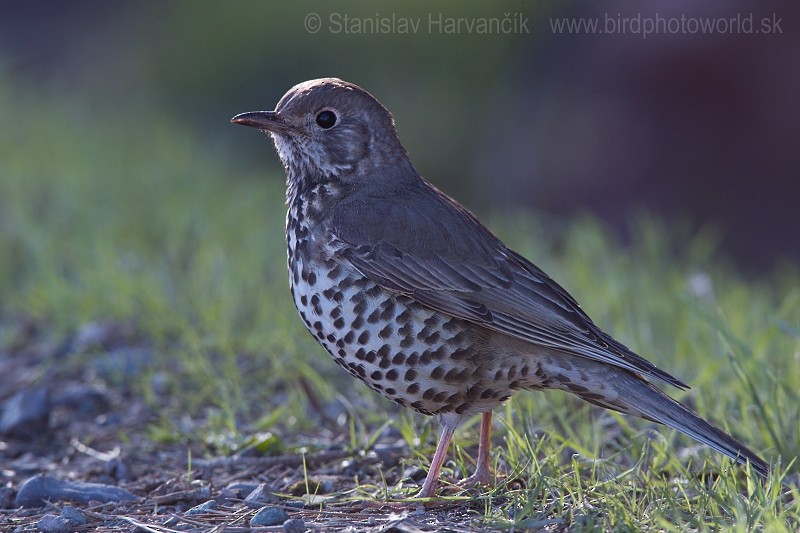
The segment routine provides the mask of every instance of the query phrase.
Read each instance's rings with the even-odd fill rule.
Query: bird
[[[437,415],[443,429],[418,498],[433,498],[451,438],[466,419],[481,414],[476,471],[463,485],[492,484],[490,466],[492,411],[520,390],[560,389],[593,404],[671,427],[752,468],[762,479],[768,477],[769,465],[746,446],[652,384],[659,381],[683,390],[690,388],[600,329],[567,291],[526,258],[509,248],[467,209],[423,178],[413,165],[398,136],[392,114],[375,97],[357,85],[333,77],[300,82],[285,93],[273,111],[241,112],[230,122],[256,128],[270,135],[286,173],[286,236],[290,292],[304,325],[340,367],[386,398],[425,415]]]

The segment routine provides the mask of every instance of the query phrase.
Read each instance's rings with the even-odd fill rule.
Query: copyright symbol
[[[321,28],[321,17],[316,13],[312,12],[307,14],[304,20],[304,24],[305,30],[309,33],[314,34],[318,32]]]

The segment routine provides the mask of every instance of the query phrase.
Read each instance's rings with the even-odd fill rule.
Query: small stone
[[[62,510],[60,517],[66,519],[74,525],[76,526],[85,524],[87,520],[81,511],[76,508],[72,506],[66,505]]]
[[[288,514],[281,507],[263,507],[250,519],[250,527],[267,526],[273,526],[283,524],[288,518]]]
[[[188,516],[192,515],[203,514],[207,512],[216,508],[217,502],[214,500],[209,500],[201,504],[191,508],[187,510],[184,514]]]
[[[0,488],[0,509],[7,509],[11,508],[14,501],[14,491],[12,487],[8,486],[4,486]]]
[[[251,491],[245,499],[245,504],[252,508],[258,508],[262,507],[264,503],[274,503],[280,500],[279,498],[273,494],[274,490],[268,483],[260,483],[255,489]]]
[[[47,475],[37,475],[24,482],[16,496],[15,505],[22,507],[42,507],[48,502],[54,502],[64,500],[85,503],[93,500],[104,503],[126,501],[132,501],[138,499],[134,494],[122,488],[107,484],[64,481]]]
[[[50,514],[45,514],[36,524],[37,528],[44,533],[69,533],[74,529],[74,525],[66,518]]]
[[[284,533],[301,533],[305,532],[306,528],[305,524],[303,520],[299,518],[294,518],[284,521],[282,528]]]
[[[290,500],[292,501],[287,501],[282,504],[286,506],[292,508],[302,509],[306,507],[306,502],[303,500]]]
[[[50,397],[48,389],[44,387],[28,388],[21,390],[4,402],[0,419],[0,434],[19,437],[28,438],[39,436],[48,430],[51,407]]]

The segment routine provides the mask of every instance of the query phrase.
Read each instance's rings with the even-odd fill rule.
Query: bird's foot
[[[474,474],[466,478],[459,482],[459,486],[466,488],[473,488],[477,486],[487,486],[491,487],[495,485],[498,480],[503,478],[502,476],[498,476],[492,473],[489,468],[485,468],[481,469],[477,469]]]

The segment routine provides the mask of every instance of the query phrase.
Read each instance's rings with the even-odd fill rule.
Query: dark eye
[[[316,122],[320,127],[324,129],[328,129],[334,126],[337,120],[336,114],[329,110],[325,110],[316,115]]]

